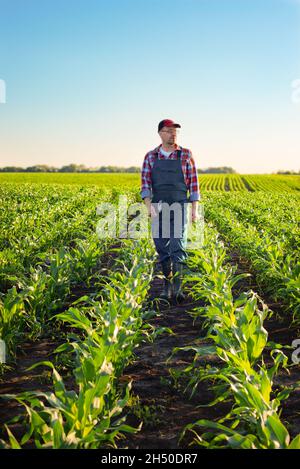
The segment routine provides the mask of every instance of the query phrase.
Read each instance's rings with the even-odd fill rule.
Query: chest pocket
[[[178,172],[178,169],[175,167],[169,167],[171,168],[166,168],[164,171],[168,173],[174,173]]]

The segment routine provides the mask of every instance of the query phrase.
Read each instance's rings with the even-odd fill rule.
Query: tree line
[[[132,173],[138,173],[141,171],[141,167],[135,166],[126,167],[114,166],[86,167],[85,165],[71,164],[63,166],[59,168],[52,166],[42,164],[26,167],[26,168],[14,166],[7,166],[0,168],[0,172],[48,172],[55,173],[59,172],[66,173]],[[203,169],[198,168],[198,174],[208,173],[212,174],[213,173],[218,174],[226,173],[224,174],[237,173],[232,167],[223,166],[221,167],[210,167]],[[300,174],[300,169],[299,171],[285,170],[280,170],[271,174]]]
[[[113,166],[102,166],[94,168],[95,167],[87,167],[84,165],[71,164],[63,166],[59,168],[43,164],[41,165],[37,165],[26,167],[26,168],[14,166],[7,166],[0,168],[0,172],[47,172],[78,173],[140,173],[142,167],[134,166],[127,167]],[[224,166],[225,167],[211,167],[204,169],[198,169],[198,173],[237,173],[233,168]]]

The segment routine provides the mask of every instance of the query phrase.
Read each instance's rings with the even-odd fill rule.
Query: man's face
[[[177,133],[178,129],[175,127],[164,127],[160,130],[159,134],[162,140],[162,142],[163,144],[172,145],[176,143]]]

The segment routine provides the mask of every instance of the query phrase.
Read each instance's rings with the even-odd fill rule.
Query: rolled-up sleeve
[[[149,158],[149,154],[146,154],[146,155],[143,162],[141,174],[141,198],[143,199],[147,197],[151,198],[152,194],[151,172],[151,168]]]
[[[189,151],[189,157],[188,161],[187,170],[188,187],[190,194],[190,200],[191,202],[195,201],[200,200],[201,197],[200,192],[198,179],[198,175],[196,165],[191,151]]]

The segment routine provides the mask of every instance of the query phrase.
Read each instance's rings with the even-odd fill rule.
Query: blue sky
[[[160,143],[156,125],[162,118],[170,118],[183,125],[177,143],[192,150],[198,167],[231,165],[240,173],[261,173],[287,169],[300,170],[300,103],[292,100],[292,82],[300,78],[300,1],[294,0],[84,0],[0,0],[0,78],[6,82],[6,102],[0,105],[0,166],[43,164],[61,166],[72,162],[89,166],[110,165],[141,165],[145,154]]]

